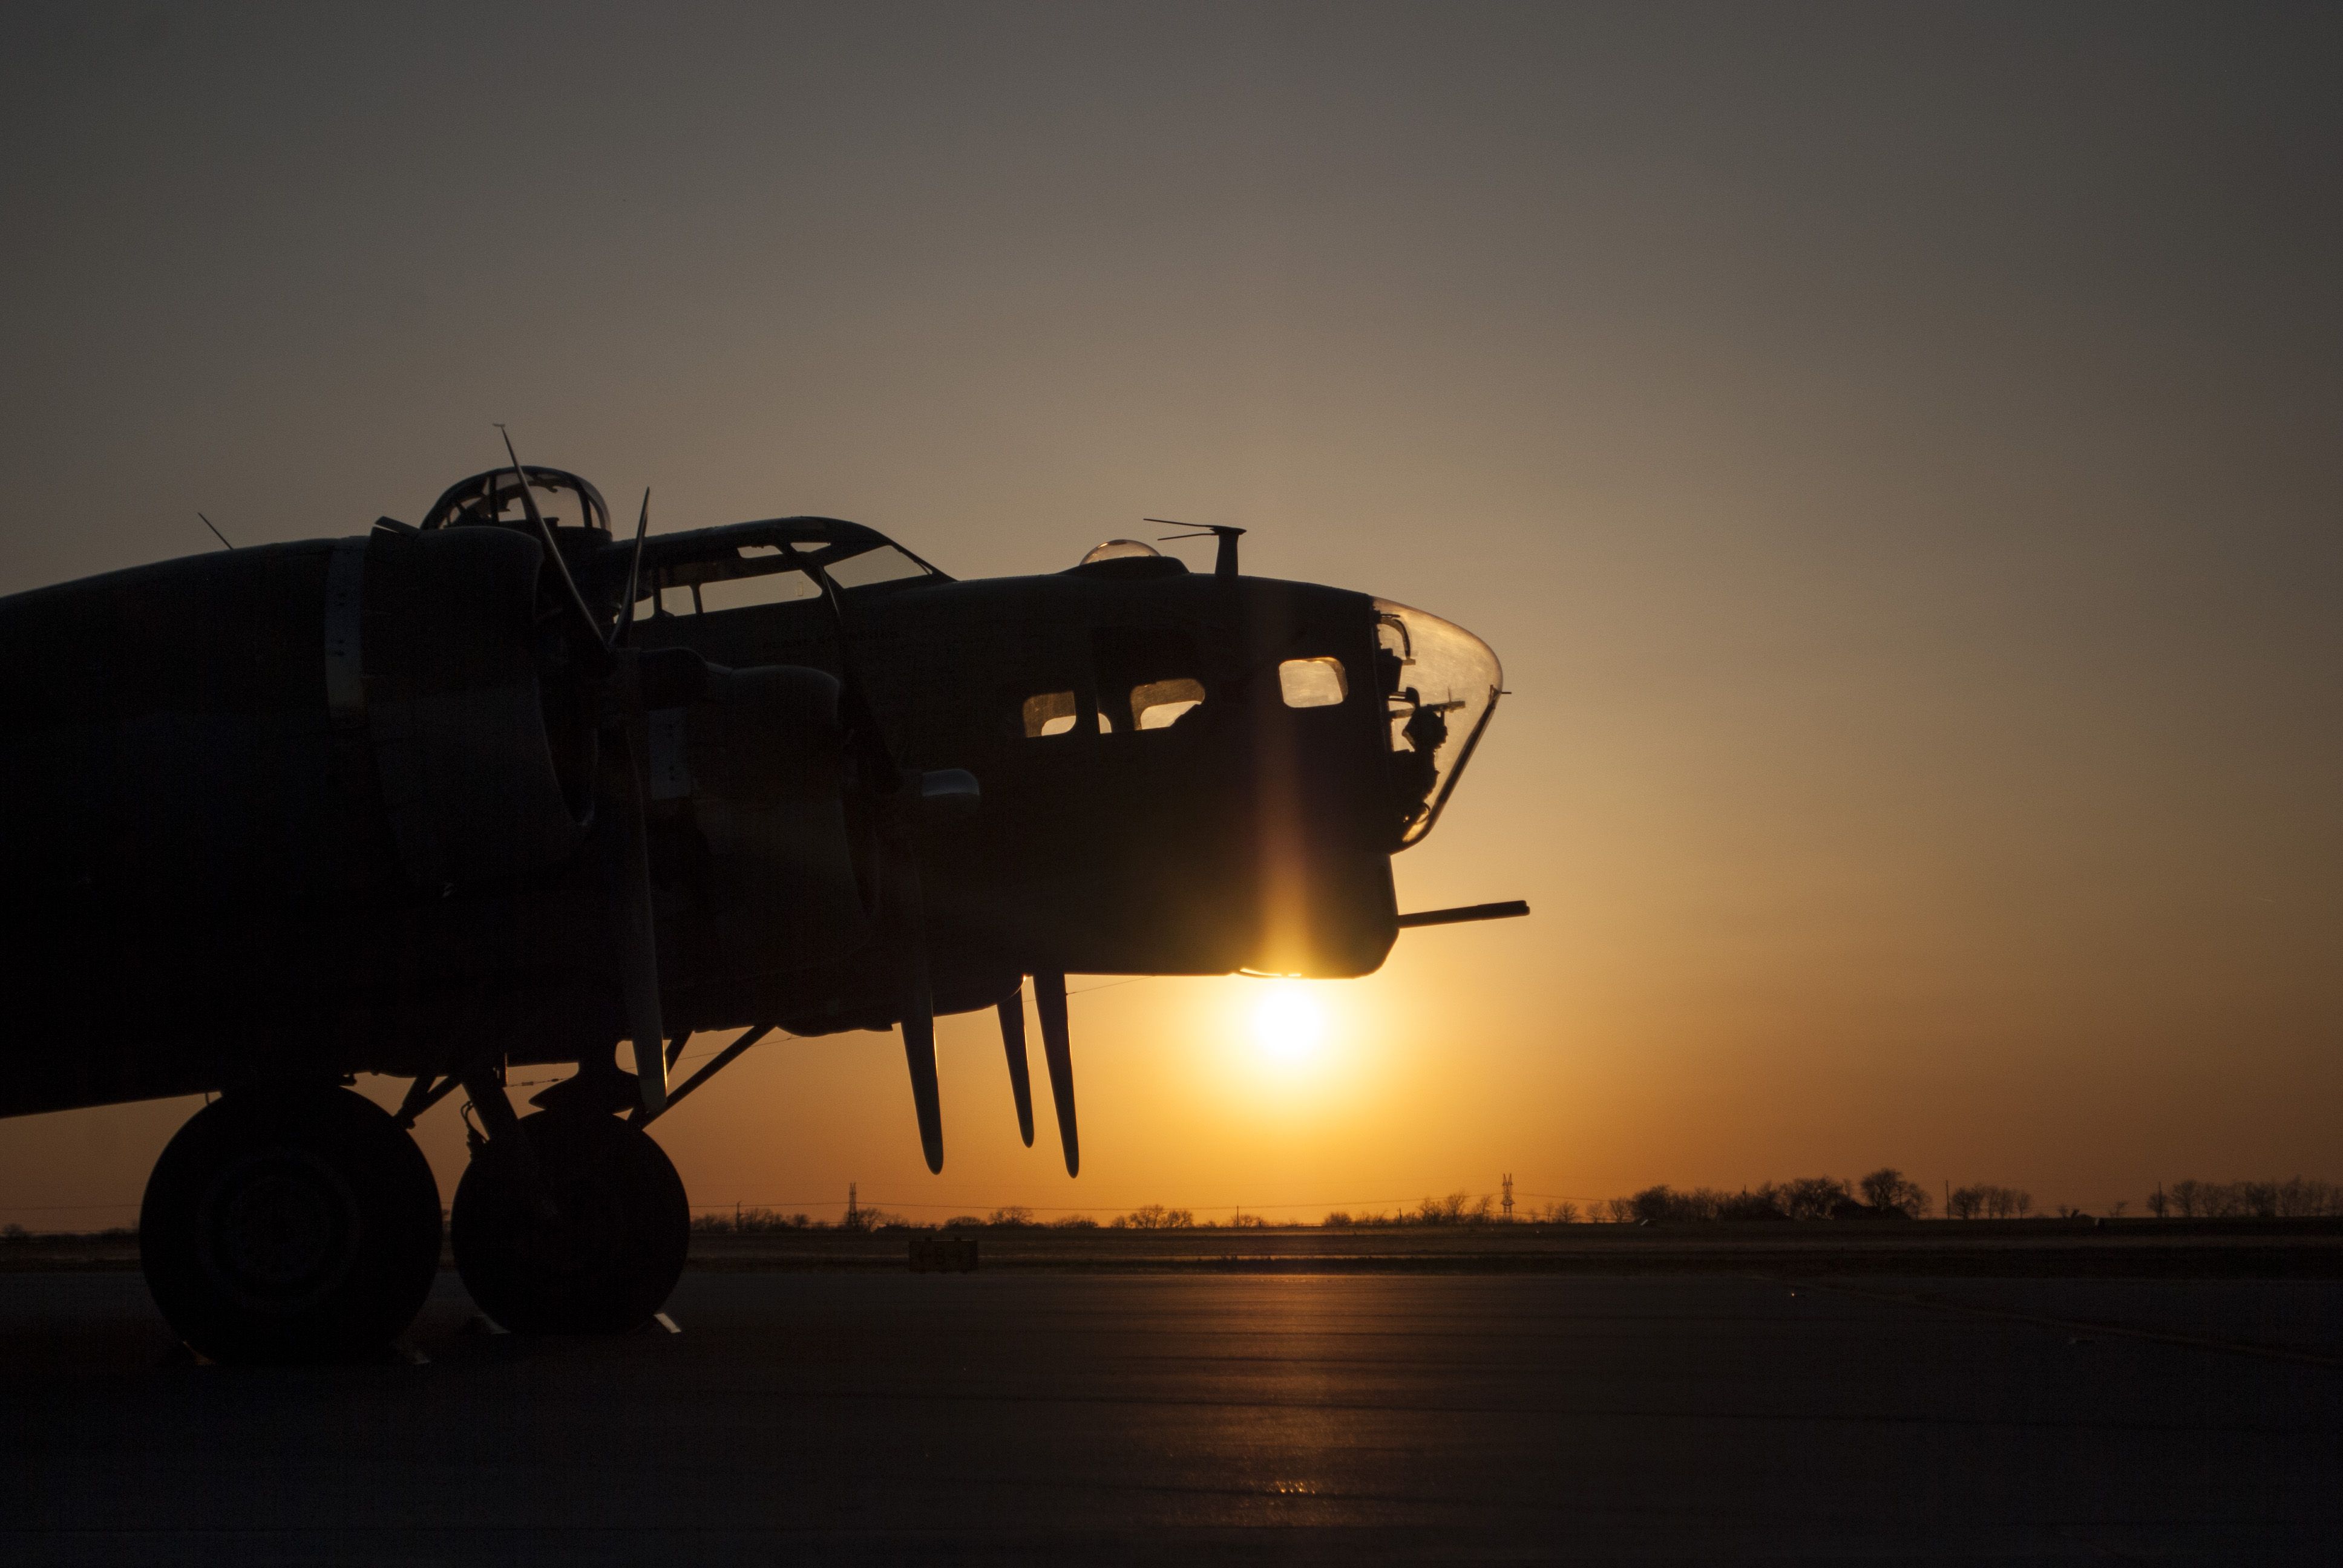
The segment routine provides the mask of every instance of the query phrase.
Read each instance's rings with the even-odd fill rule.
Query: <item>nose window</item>
[[[1092,635],[1092,651],[1098,683],[1100,732],[1109,734],[1171,729],[1206,704],[1209,691],[1201,679],[1202,663],[1191,635],[1174,628],[1098,628]]]
[[[1278,668],[1282,698],[1288,708],[1302,709],[1338,706],[1347,698],[1347,678],[1340,659],[1323,656],[1284,660]]]
[[[1022,730],[1026,738],[1034,739],[1071,732],[1075,725],[1077,711],[1075,693],[1070,690],[1040,694],[1026,699],[1021,705]]]
[[[1192,678],[1181,678],[1146,683],[1134,688],[1131,694],[1131,705],[1139,730],[1167,729],[1204,702],[1206,693],[1201,682]]]

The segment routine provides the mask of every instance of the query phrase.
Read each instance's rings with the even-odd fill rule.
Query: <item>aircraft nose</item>
[[[1432,829],[1488,724],[1503,686],[1502,666],[1490,645],[1456,624],[1402,604],[1374,600],[1378,638],[1377,676],[1387,720],[1387,741],[1397,818],[1397,847],[1403,849],[1421,841]]]

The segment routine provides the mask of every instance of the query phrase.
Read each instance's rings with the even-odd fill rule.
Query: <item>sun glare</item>
[[[1265,1058],[1282,1066],[1299,1066],[1315,1056],[1323,1033],[1324,1020],[1318,1002],[1304,986],[1292,981],[1277,981],[1255,1006],[1252,1018],[1254,1039]]]

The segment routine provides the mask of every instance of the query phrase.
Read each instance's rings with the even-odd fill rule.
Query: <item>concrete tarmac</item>
[[[684,1332],[611,1341],[536,1341],[476,1332],[459,1283],[446,1275],[400,1361],[361,1367],[262,1371],[197,1366],[174,1350],[135,1274],[21,1272],[0,1281],[0,1556],[12,1563],[925,1562],[1292,1563],[1799,1559],[2343,1562],[2343,1286],[2329,1282],[1856,1279],[1837,1282],[1725,1276],[693,1273],[669,1308]]]

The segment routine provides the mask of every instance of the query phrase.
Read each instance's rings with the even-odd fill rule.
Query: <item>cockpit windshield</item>
[[[1429,833],[1485,729],[1502,688],[1503,671],[1493,648],[1462,628],[1425,612],[1377,599],[1378,678],[1388,718],[1388,738],[1400,848],[1412,846]]]

